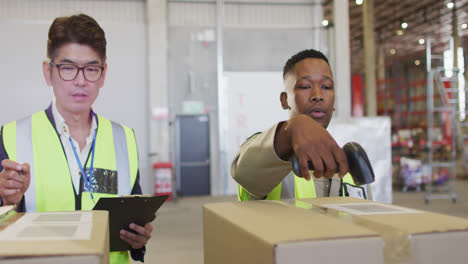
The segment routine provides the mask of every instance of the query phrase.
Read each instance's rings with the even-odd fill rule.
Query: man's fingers
[[[15,170],[7,170],[3,172],[3,180],[10,181],[14,181],[19,183],[22,184],[25,182],[25,177],[19,174],[19,172]]]
[[[6,159],[1,162],[1,163],[3,167],[3,170],[0,175],[0,179],[1,178],[5,180],[11,180],[16,181],[20,183],[24,183],[29,182],[30,172],[30,166],[28,163],[20,164],[16,162],[11,160]]]
[[[6,180],[3,185],[6,189],[19,189],[23,187],[23,183],[21,182],[19,182],[15,180]]]
[[[129,232],[123,233],[121,229],[120,237],[121,239],[122,240],[130,245],[132,248],[137,249],[141,248],[145,245],[141,243],[128,236],[129,233],[132,234]]]
[[[8,188],[4,188],[2,191],[2,196],[5,197],[6,197],[18,194],[20,191],[20,189],[14,189]]]
[[[150,238],[153,230],[153,226],[151,222],[150,222],[146,224],[145,224],[144,228],[149,235]]]
[[[147,241],[145,237],[141,235],[135,234],[131,232],[125,230],[121,230],[120,233],[120,238],[127,243],[133,247],[131,248],[137,249],[142,247],[146,244],[146,240]]]
[[[337,161],[339,171],[338,171],[340,179],[341,177],[342,179],[347,172],[348,174],[349,168],[348,161],[345,152],[340,148],[336,148],[333,153],[336,161]]]
[[[28,163],[24,163],[20,165],[21,167],[21,171],[22,171],[24,175],[29,175],[30,173],[30,165]]]
[[[139,234],[146,237],[147,236],[146,229],[143,227],[133,223],[132,222],[129,226],[129,228],[133,230]]]
[[[337,162],[335,159],[333,154],[328,152],[324,152],[322,155],[322,159],[325,166],[324,173],[324,177],[328,179],[330,179],[337,171]]]
[[[322,160],[320,156],[316,157],[315,157],[310,160],[313,166],[313,174],[315,178],[319,178],[323,176],[324,174],[324,165]]]
[[[299,169],[302,177],[308,181],[310,180],[309,167],[308,163],[308,159],[306,158],[302,158],[302,155],[301,157],[297,157],[299,165]]]
[[[22,165],[14,161],[6,159],[4,159],[1,163],[2,167],[6,170],[12,170],[21,171],[22,169]]]
[[[0,195],[2,198],[4,204],[18,204],[29,185],[30,179],[30,167],[28,163],[20,164],[14,161],[5,159],[1,163],[4,169],[0,174]]]
[[[130,240],[131,244],[132,245],[137,247],[135,248],[138,248],[144,246],[151,237],[151,232],[152,234],[153,227],[151,223],[147,223],[144,227],[138,225],[134,223],[129,224],[129,228],[138,233],[136,234],[129,232],[124,233],[124,238],[125,236],[129,242]]]
[[[24,180],[24,186],[26,189],[29,188],[31,178],[30,171],[30,165],[27,163],[23,163],[22,165],[23,171],[22,169]]]

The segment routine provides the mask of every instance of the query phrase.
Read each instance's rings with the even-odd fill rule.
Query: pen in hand
[[[1,163],[3,169],[0,173],[0,196],[3,201],[3,205],[17,205],[21,200],[24,194],[28,188],[30,183],[30,165],[26,163],[20,164],[14,161],[5,159]]]

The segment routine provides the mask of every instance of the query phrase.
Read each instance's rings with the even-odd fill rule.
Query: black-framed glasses
[[[77,76],[80,70],[83,71],[84,78],[88,81],[93,82],[100,80],[104,68],[103,66],[95,65],[89,65],[82,67],[72,64],[57,64],[53,62],[50,62],[50,65],[57,67],[60,76],[62,80],[66,81],[70,81],[75,79]]]

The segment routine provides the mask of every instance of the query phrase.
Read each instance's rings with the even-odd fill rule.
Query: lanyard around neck
[[[76,149],[72,141],[71,136],[69,138],[70,143],[72,147],[75,157],[80,169],[82,177],[90,193],[91,198],[93,201],[93,196],[91,188],[92,181],[93,175],[93,167],[95,148],[95,143],[97,131],[96,127],[92,143],[92,148],[91,165],[89,169],[89,178],[87,178],[85,173],[84,168],[77,153]]]

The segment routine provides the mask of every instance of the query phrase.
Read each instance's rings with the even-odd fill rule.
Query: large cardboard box
[[[260,264],[286,264],[335,263],[358,264],[367,263],[378,264],[383,263],[383,242],[378,233],[369,229],[322,214],[316,210],[308,210],[277,201],[253,201],[249,202],[234,202],[207,204],[203,207],[204,253],[205,264],[247,264],[251,263]]]
[[[424,264],[438,264],[442,263],[453,264],[468,264],[468,219],[422,211],[386,204],[348,197],[334,197],[332,198],[302,199],[302,201],[315,206],[323,208],[325,214],[344,221],[353,223],[358,226],[362,226],[379,233],[385,243],[384,252],[385,263]]]
[[[3,218],[0,222],[0,263],[20,263],[24,264],[47,263],[57,263],[76,264],[80,263],[93,264],[105,264],[109,263],[109,238],[108,215],[108,211],[78,211],[74,212],[58,212],[15,214]]]

